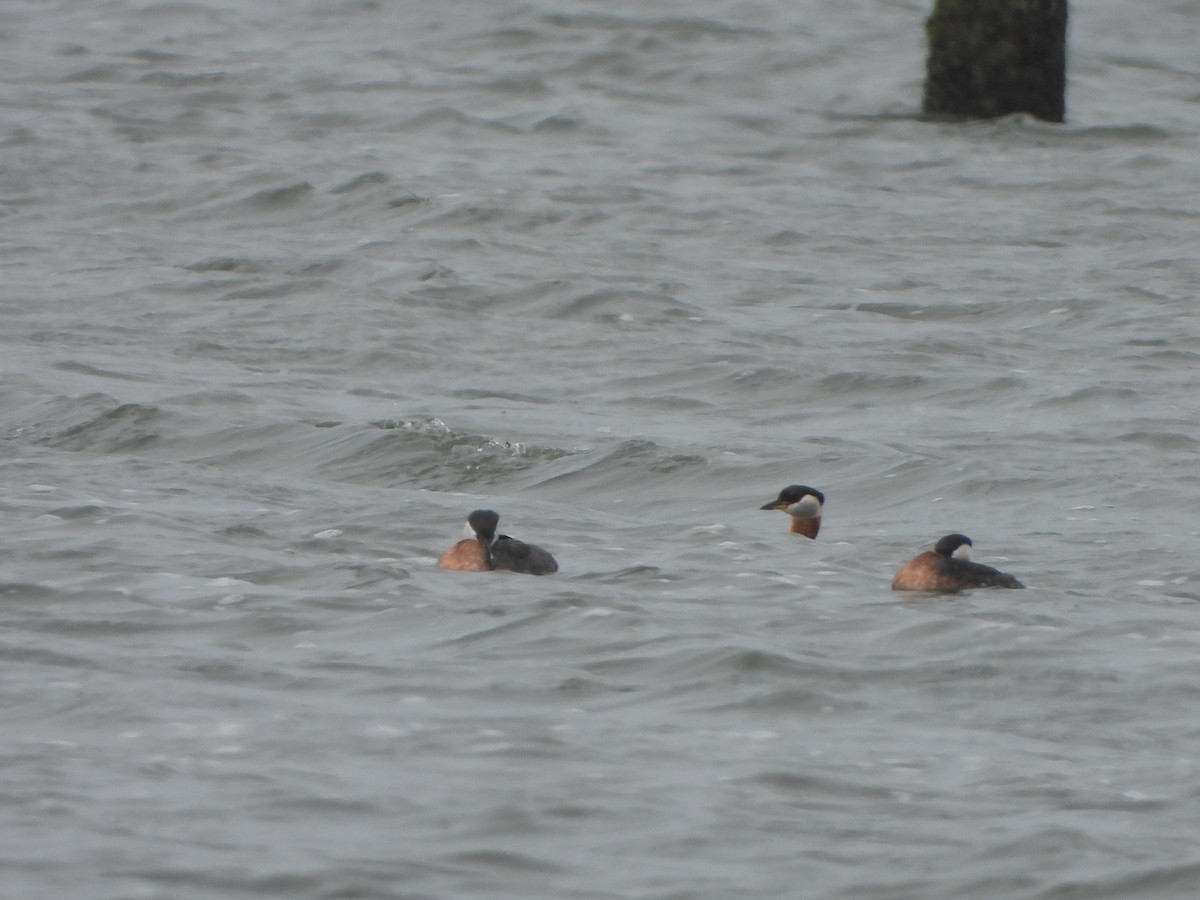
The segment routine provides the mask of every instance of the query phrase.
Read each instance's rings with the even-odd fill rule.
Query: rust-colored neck
[[[793,517],[791,521],[790,531],[804,536],[811,539],[815,539],[820,529],[821,517],[817,516],[812,518],[800,519]]]

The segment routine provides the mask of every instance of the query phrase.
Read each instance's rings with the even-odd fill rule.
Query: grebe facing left
[[[542,575],[556,572],[559,566],[553,556],[542,548],[497,533],[499,517],[495,511],[482,509],[473,511],[468,517],[467,528],[469,536],[457,542],[440,556],[437,563],[438,567],[451,570],[480,572],[485,571],[504,570],[527,574]]]
[[[761,510],[779,510],[788,513],[791,518],[790,532],[815,539],[819,531],[825,497],[819,490],[803,485],[790,485],[782,490],[776,499],[760,507]]]
[[[1013,576],[991,567],[971,561],[972,541],[966,535],[956,533],[940,538],[933,551],[925,551],[902,565],[895,575],[891,586],[894,591],[952,592],[979,587],[997,587],[1023,589],[1024,585]]]

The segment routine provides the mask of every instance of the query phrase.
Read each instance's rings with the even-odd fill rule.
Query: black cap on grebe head
[[[472,511],[468,517],[468,525],[477,537],[489,543],[495,539],[499,518],[498,514],[494,511],[486,509]]]
[[[935,546],[934,550],[938,555],[950,558],[965,559],[969,560],[971,556],[972,540],[964,534],[958,533],[952,533],[941,538]]]
[[[804,485],[790,485],[782,490],[776,499],[760,507],[761,510],[788,510],[808,497],[814,498],[818,513],[825,500],[824,494],[814,488]],[[812,506],[811,502],[806,506]]]

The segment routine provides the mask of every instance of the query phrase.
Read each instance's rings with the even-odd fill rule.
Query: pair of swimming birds
[[[956,533],[940,538],[933,550],[922,553],[901,565],[892,582],[892,590],[928,592],[951,592],[980,587],[1024,588],[1023,584],[1014,577],[988,566],[971,561],[972,540],[966,535]],[[474,510],[468,518],[468,535],[443,553],[437,562],[440,568],[462,571],[486,571],[503,570],[537,575],[557,572],[558,564],[552,555],[540,547],[497,533],[499,515],[491,510]],[[790,531],[813,540],[819,532],[825,496],[819,491],[805,485],[790,485],[782,490],[776,499],[762,506],[761,510],[779,510],[788,514],[791,520]]]
[[[923,552],[901,565],[894,577],[891,586],[893,590],[927,592],[953,592],[980,587],[1025,588],[1019,580],[992,567],[971,561],[972,540],[964,534],[953,533],[940,538],[933,550]],[[821,492],[805,485],[792,485],[783,489],[775,500],[763,505],[762,510],[781,510],[791,517],[791,532],[815,539],[819,530],[825,497]]]

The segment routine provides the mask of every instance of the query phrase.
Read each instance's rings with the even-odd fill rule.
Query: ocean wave
[[[74,398],[62,398],[43,405],[33,420],[15,427],[13,433],[38,444],[62,450],[108,453],[127,452],[143,449],[171,430],[172,415],[151,404],[120,402],[109,395],[97,392]]]

